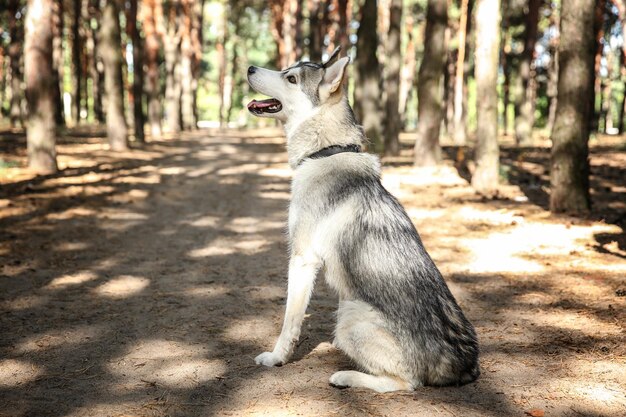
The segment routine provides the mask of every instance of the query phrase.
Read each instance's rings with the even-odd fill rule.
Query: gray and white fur
[[[338,58],[338,49],[325,64],[299,63],[281,72],[251,66],[248,71],[249,84],[257,91],[273,99],[251,102],[248,107],[252,113],[264,117],[273,117],[283,121],[286,131],[289,162],[293,169],[292,194],[289,211],[289,229],[290,257],[286,310],[282,330],[273,351],[261,354],[255,360],[258,365],[275,366],[287,363],[300,336],[301,326],[317,275],[321,270],[327,282],[339,297],[334,344],[355,362],[361,371],[341,371],[331,375],[330,384],[339,387],[366,387],[380,392],[411,390],[423,385],[459,385],[471,382],[479,376],[478,345],[474,328],[465,317],[431,258],[426,251],[414,226],[402,206],[381,184],[379,158],[366,153],[344,152],[317,159],[307,157],[322,149],[334,145],[361,145],[366,139],[349,106],[343,82],[349,58]]]

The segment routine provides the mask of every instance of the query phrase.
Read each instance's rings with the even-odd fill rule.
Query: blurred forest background
[[[339,45],[352,59],[348,96],[371,142],[370,150],[392,157],[401,154],[400,131],[414,132],[414,165],[422,166],[438,165],[442,159],[441,143],[471,147],[473,162],[462,147],[455,160],[472,174],[471,184],[484,195],[495,196],[501,176],[506,178],[499,165],[499,143],[527,147],[550,138],[553,144],[550,165],[551,205],[552,211],[585,212],[590,209],[588,141],[597,134],[618,135],[624,133],[626,66],[626,2],[620,0],[285,0],[258,1],[154,0],[5,0],[0,20],[0,99],[2,123],[16,129],[28,127],[29,166],[42,174],[57,170],[55,141],[65,128],[105,122],[111,150],[126,150],[130,144],[201,127],[249,127],[268,122],[250,117],[244,105],[252,96],[244,75],[248,65],[284,68],[300,60],[320,61]]]

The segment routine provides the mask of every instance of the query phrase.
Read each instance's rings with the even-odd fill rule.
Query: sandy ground
[[[411,393],[378,394],[362,389],[339,390],[328,386],[327,379],[335,371],[352,367],[347,359],[330,345],[336,300],[321,279],[318,283],[294,360],[281,368],[255,367],[253,357],[272,347],[280,328],[285,297],[287,258],[284,232],[290,173],[280,137],[275,132],[201,131],[152,143],[129,153],[111,155],[89,131],[67,138],[60,147],[62,174],[35,179],[19,167],[0,171],[0,416],[525,416],[626,416],[626,244],[623,228],[626,196],[625,152],[595,152],[594,191],[606,210],[605,221],[551,216],[545,209],[545,152],[504,153],[505,171],[518,184],[504,187],[501,199],[487,200],[477,196],[451,165],[438,170],[416,170],[391,160],[384,171],[384,184],[402,201],[468,318],[475,324],[480,339],[482,375],[477,382],[458,388],[421,388]],[[4,155],[15,155],[23,140],[9,135],[2,140],[18,144]],[[23,162],[23,153],[13,159]]]

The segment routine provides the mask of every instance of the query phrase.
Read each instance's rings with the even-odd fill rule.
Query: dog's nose
[[[256,71],[256,67],[252,66],[250,66],[247,71],[249,75],[250,74],[254,74]]]

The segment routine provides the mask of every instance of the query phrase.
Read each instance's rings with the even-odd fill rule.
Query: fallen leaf
[[[534,409],[527,411],[524,413],[532,417],[544,417],[545,413],[544,410],[540,409]]]

